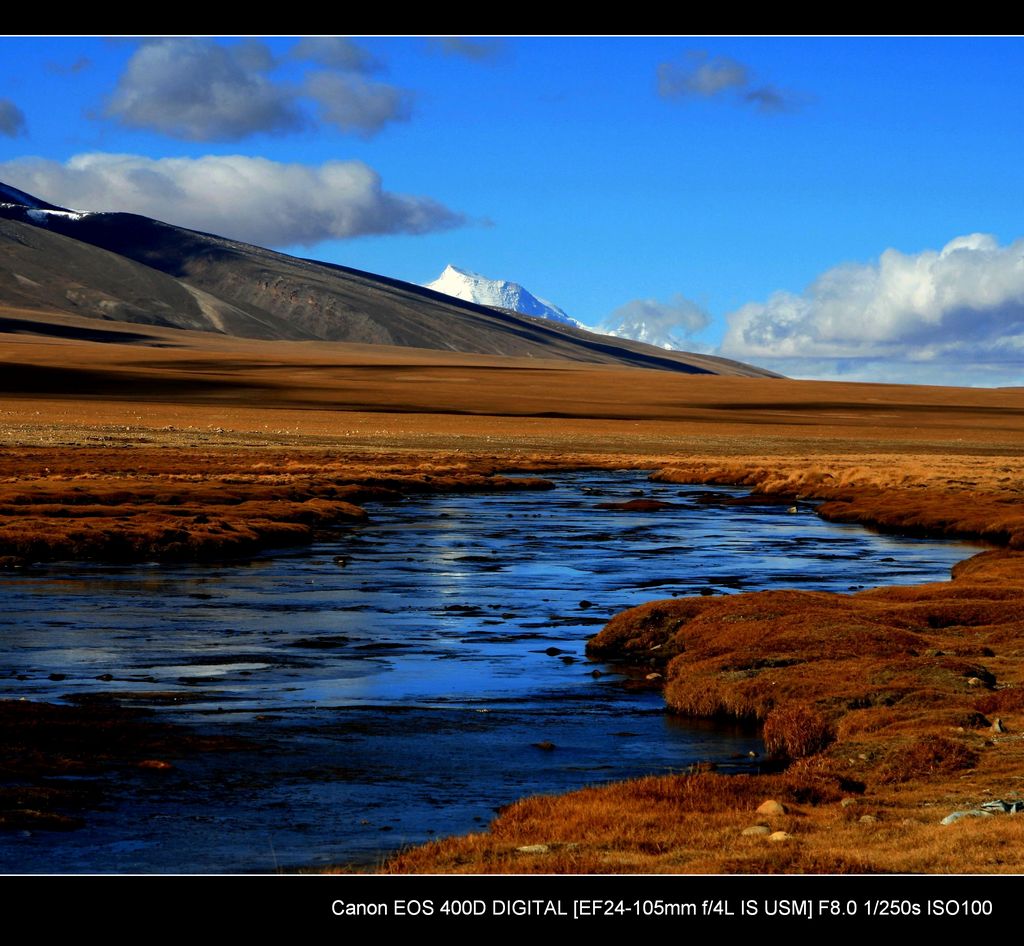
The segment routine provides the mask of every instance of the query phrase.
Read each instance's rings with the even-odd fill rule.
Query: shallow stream
[[[169,720],[247,740],[254,748],[188,756],[168,772],[126,771],[114,795],[75,832],[0,832],[0,870],[7,872],[245,872],[342,862],[373,863],[396,848],[437,836],[482,829],[499,807],[527,794],[559,792],[601,781],[682,770],[701,759],[738,769],[756,767],[757,733],[668,716],[659,692],[634,688],[614,668],[585,658],[585,642],[617,611],[658,597],[789,587],[833,591],[946,579],[953,564],[978,550],[964,544],[878,535],[856,526],[825,523],[806,505],[726,506],[720,500],[746,491],[650,483],[641,471],[552,474],[553,491],[426,496],[368,509],[373,520],[309,547],[222,565],[53,565],[0,574],[0,698],[59,701],[85,694],[114,693]],[[641,495],[675,504],[653,513],[598,509],[598,503],[630,500]]]

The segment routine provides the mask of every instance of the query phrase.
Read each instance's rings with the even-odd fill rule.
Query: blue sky
[[[674,330],[689,346],[763,364],[796,376],[941,383],[1024,384],[1024,172],[1024,41],[1014,38],[741,38],[729,37],[436,39],[373,37],[313,41],[290,38],[127,40],[7,37],[0,40],[0,180],[79,208],[129,210],[420,283],[435,278],[447,262],[493,277],[515,280],[592,326],[637,304],[668,329],[683,304],[692,317]]]

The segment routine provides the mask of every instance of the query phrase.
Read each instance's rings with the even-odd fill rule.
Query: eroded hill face
[[[248,338],[335,341],[651,368],[687,373],[771,377],[771,372],[712,356],[670,352],[452,298],[429,289],[345,267],[302,259],[126,213],[83,213],[65,210],[0,184],[0,304],[104,319],[200,330]]]

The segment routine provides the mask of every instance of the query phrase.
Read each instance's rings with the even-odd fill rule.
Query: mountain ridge
[[[642,344],[593,335],[581,329],[456,299],[425,287],[331,263],[297,257],[129,213],[70,211],[0,182],[0,304],[46,309],[101,319],[202,330],[247,338],[338,341],[654,368],[689,373],[772,377],[773,373],[715,357],[659,350]]]

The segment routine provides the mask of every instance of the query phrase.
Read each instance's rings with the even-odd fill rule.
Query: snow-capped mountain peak
[[[562,309],[545,300],[535,296],[518,283],[502,280],[493,280],[479,274],[448,264],[438,278],[427,284],[426,288],[457,298],[483,305],[502,308],[529,315],[538,316],[576,327],[582,327],[580,323],[566,314]]]

